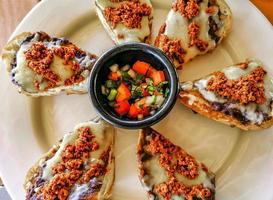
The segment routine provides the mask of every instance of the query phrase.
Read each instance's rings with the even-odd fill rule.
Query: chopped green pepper
[[[111,89],[110,93],[107,98],[109,101],[113,101],[116,97],[118,93],[116,89]]]
[[[155,87],[153,86],[148,86],[147,88],[150,95],[154,95],[153,94],[155,90]]]
[[[156,102],[157,98],[157,96],[153,95],[152,98],[153,98],[151,103],[153,106]]]

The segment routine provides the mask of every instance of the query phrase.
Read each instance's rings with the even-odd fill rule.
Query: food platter
[[[249,200],[262,198],[268,200],[273,199],[273,193],[271,187],[273,183],[273,176],[271,172],[273,168],[273,128],[255,132],[246,132],[220,124],[195,114],[177,102],[170,114],[165,119],[155,126],[162,134],[184,148],[198,159],[206,164],[216,175],[216,182],[217,188],[216,199],[245,199]],[[1,134],[0,144],[1,148],[0,157],[0,174],[3,179],[8,190],[14,199],[22,199],[24,195],[22,184],[27,170],[39,157],[61,138],[63,134],[69,132],[77,124],[94,118],[96,113],[89,100],[88,95],[71,95],[61,94],[57,96],[49,97],[31,98],[18,94],[15,88],[10,83],[9,78],[3,66],[1,66],[1,84],[0,95],[2,99],[2,104],[0,108],[1,120],[0,130]],[[233,14],[233,28],[231,34],[212,53],[197,58],[193,61],[185,65],[184,70],[179,72],[180,80],[193,80],[221,68],[244,60],[249,57],[255,57],[262,60],[268,72],[273,74],[273,59],[272,55],[273,49],[273,28],[260,12],[249,2],[242,0],[235,1],[227,0]],[[67,37],[73,42],[85,50],[100,55],[114,45],[104,30],[96,16],[94,6],[89,0],[61,0],[57,1],[49,0],[44,0],[35,7],[24,19],[12,35],[14,36],[24,31],[45,31],[52,35]],[[138,180],[137,173],[136,155],[137,131],[118,129],[116,137],[116,147],[115,151],[116,165],[116,179],[113,190],[113,199],[121,200],[130,198],[135,200],[146,199],[146,195]],[[157,34],[159,27],[164,20],[172,1],[154,0],[152,2],[155,10],[153,28],[153,38]]]

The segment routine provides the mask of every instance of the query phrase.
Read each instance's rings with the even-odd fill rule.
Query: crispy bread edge
[[[265,121],[260,125],[252,124],[244,124],[235,118],[222,112],[216,111],[215,111],[207,100],[203,98],[201,94],[197,91],[191,90],[188,91],[182,90],[179,95],[180,101],[182,104],[196,112],[206,117],[225,124],[231,126],[235,126],[241,129],[246,131],[251,130],[259,130],[263,129],[268,128],[273,125],[273,118],[269,120]],[[195,97],[196,98],[194,102],[189,101],[190,97],[190,95]]]

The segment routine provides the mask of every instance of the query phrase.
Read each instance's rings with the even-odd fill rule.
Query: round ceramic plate
[[[255,200],[259,199],[268,200],[273,199],[273,128],[256,132],[243,132],[236,128],[231,128],[195,114],[177,102],[170,115],[154,127],[160,132],[176,144],[184,148],[216,173],[217,194],[216,199],[227,200]],[[24,199],[24,191],[22,186],[26,172],[31,165],[66,133],[73,129],[76,124],[93,118],[96,114],[89,100],[88,95],[69,95],[61,94],[53,97],[31,98],[18,94],[3,66],[0,68],[0,96],[1,100],[0,113],[0,144],[1,148],[0,155],[0,172],[8,190],[14,199]],[[255,57],[261,59],[269,72],[273,75],[273,29],[271,25],[257,9],[246,0],[227,0],[233,12],[233,31],[216,50],[207,55],[198,57],[192,62],[186,65],[180,75],[181,80],[193,80],[220,68],[242,61],[249,57]],[[99,55],[114,45],[105,32],[96,15],[93,2],[89,0],[43,0],[24,19],[13,34],[13,36],[24,31],[37,31],[42,30],[56,36],[64,36],[82,48],[92,53]],[[138,180],[137,173],[137,167],[135,151],[138,136],[137,131],[130,131],[118,129],[117,133],[115,154],[116,158],[116,179],[113,190],[113,199],[120,200],[141,200],[146,199],[146,195]],[[155,11],[154,15],[153,36],[157,34],[159,27],[164,21],[172,0],[152,0]]]

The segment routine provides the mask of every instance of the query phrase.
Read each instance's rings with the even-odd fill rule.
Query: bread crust
[[[115,177],[115,166],[114,161],[115,163],[114,150],[114,141],[115,129],[113,128],[114,132],[113,135],[113,139],[111,145],[111,149],[109,153],[109,158],[107,167],[107,171],[103,179],[102,185],[99,191],[89,194],[85,195],[83,200],[99,200],[108,199],[111,197],[112,193],[112,189]],[[38,177],[42,168],[42,164],[46,162],[48,160],[53,157],[60,147],[62,140],[60,140],[58,144],[54,146],[46,153],[29,169],[25,178],[24,184],[23,184],[25,191],[27,191],[34,185],[35,185],[37,177]],[[74,134],[72,133],[74,132],[70,133],[68,134]]]
[[[223,23],[223,28],[222,26],[220,30],[219,28],[220,34],[221,36],[219,41],[217,42],[219,43],[231,32],[232,28],[232,12],[230,8],[226,2],[224,1],[226,0],[216,0],[216,4],[219,5],[220,12],[224,14],[224,18],[222,19]]]
[[[12,69],[12,66],[16,57],[17,52],[20,48],[21,47],[21,43],[28,37],[36,33],[27,32],[23,32],[12,39],[6,44],[2,51],[1,57],[5,65],[8,72],[10,73]],[[68,86],[61,86],[53,88],[51,90],[32,93],[26,91],[21,87],[17,85],[16,86],[19,92],[27,96],[35,97],[46,96],[50,96],[55,95],[61,92],[62,91],[66,92],[68,94],[82,94],[87,93],[87,87],[78,87],[81,85],[85,85],[87,84],[87,80],[85,80],[80,83],[78,83]],[[90,56],[92,58],[94,58],[92,65],[94,64],[96,56],[87,52],[85,53]],[[38,33],[43,37],[50,37],[50,36],[43,32],[36,32]]]
[[[181,90],[179,95],[180,101],[181,103],[196,112],[204,116],[214,120],[225,124],[230,126],[234,126],[246,131],[251,130],[259,130],[271,127],[273,124],[273,117],[269,120],[262,122],[262,124],[261,125],[251,124],[250,123],[246,124],[243,123],[237,119],[231,116],[219,111],[215,111],[210,103],[205,99],[202,96],[198,91],[194,90],[190,90],[184,91],[186,90]],[[194,96],[195,100],[191,102],[191,100]]]

